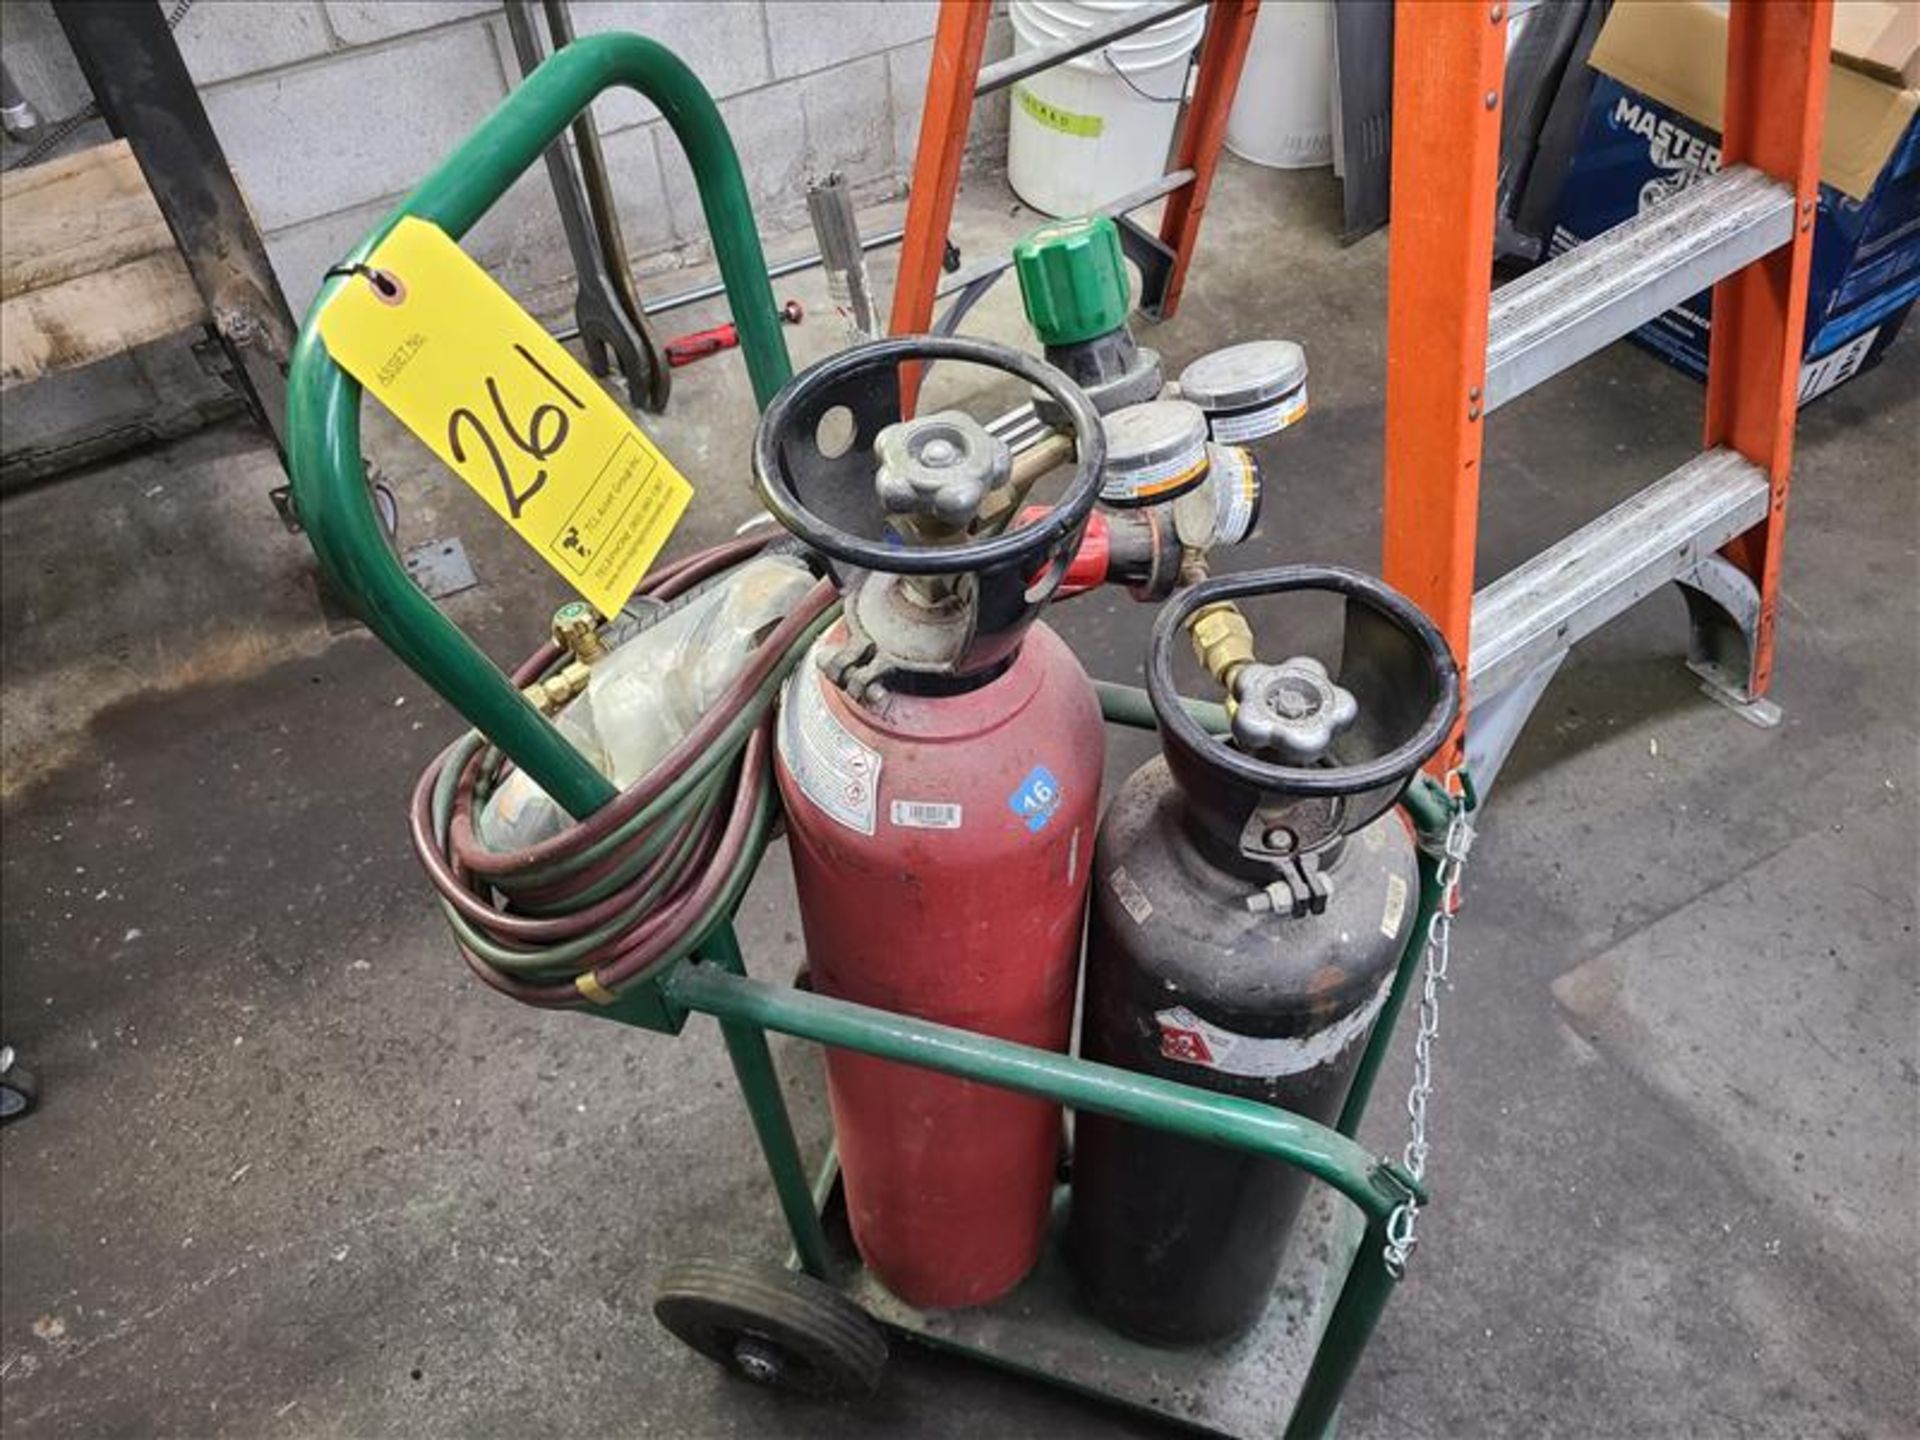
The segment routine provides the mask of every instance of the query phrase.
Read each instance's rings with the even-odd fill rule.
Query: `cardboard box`
[[[1890,344],[1920,291],[1920,93],[1902,89],[1836,62],[1830,69],[1828,110],[1810,286],[1800,397],[1802,404],[1872,365]],[[1631,218],[1719,168],[1726,32],[1724,7],[1698,0],[1682,3],[1618,0],[1590,61],[1598,71],[1579,147],[1565,185],[1549,254],[1556,254]],[[1637,330],[1634,338],[1683,370],[1705,376],[1712,294],[1705,292]],[[1889,62],[1912,62],[1883,24],[1845,42]],[[1920,6],[1860,5],[1897,21]]]
[[[1717,133],[1722,130],[1728,21],[1725,6],[1701,0],[1617,0],[1591,53],[1591,67]],[[1857,200],[1865,200],[1920,108],[1920,89],[1905,89],[1844,65],[1829,66],[1829,88],[1821,165],[1822,182]]]
[[[1872,77],[1906,89],[1920,88],[1920,0],[1840,0],[1833,12],[1831,49],[1835,60]]]

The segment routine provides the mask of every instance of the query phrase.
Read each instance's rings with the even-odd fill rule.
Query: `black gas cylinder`
[[[1411,604],[1371,577],[1325,567],[1289,567],[1201,583],[1168,606],[1156,627],[1148,679],[1164,752],[1125,781],[1098,831],[1080,1049],[1085,1058],[1265,1103],[1332,1124],[1414,925],[1419,882],[1412,834],[1393,803],[1406,781],[1446,738],[1457,716],[1458,677],[1442,636]],[[1151,1343],[1189,1345],[1228,1341],[1255,1325],[1268,1302],[1309,1177],[1284,1163],[1085,1113],[1076,1118],[1067,1254],[1088,1302],[1114,1328]],[[1237,597],[1311,589],[1345,594],[1347,619],[1339,680],[1311,657],[1236,669],[1232,737],[1209,737],[1179,704],[1170,659],[1196,609]]]

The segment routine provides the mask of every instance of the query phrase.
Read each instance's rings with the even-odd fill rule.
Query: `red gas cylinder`
[[[1068,647],[1045,625],[1034,625],[1007,670],[977,688],[938,696],[890,692],[877,707],[856,704],[811,662],[797,670],[783,699],[777,765],[813,986],[820,993],[1055,1051],[1068,1048],[1103,752],[1102,719],[1086,676]],[[892,1292],[918,1307],[943,1308],[983,1304],[1016,1285],[1038,1258],[1061,1145],[1058,1105],[850,1052],[827,1051],[828,1086],[854,1239],[866,1264]],[[842,626],[819,642],[827,654],[845,642]]]
[[[770,400],[754,443],[755,484],[770,513],[823,558],[844,594],[844,613],[790,678],[781,701],[776,763],[813,986],[832,998],[1058,1052],[1068,1047],[1104,748],[1098,702],[1076,658],[1037,617],[1059,590],[1095,504],[1105,450],[1097,411],[1060,370],[1002,346],[969,337],[906,336],[854,347],[816,363]],[[898,1297],[923,1309],[982,1305],[1015,1286],[1039,1258],[1062,1138],[1058,1105],[848,1050],[828,1050],[829,1093],[852,1232],[867,1267]],[[1015,486],[1010,447],[964,410],[901,417],[899,371],[931,360],[996,369],[1045,394],[1074,440],[1071,475],[1047,512],[1004,534],[986,504]]]

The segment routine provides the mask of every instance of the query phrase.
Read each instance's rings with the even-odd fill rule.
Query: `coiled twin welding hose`
[[[814,641],[839,615],[840,601],[831,583],[823,580],[767,635],[723,694],[654,769],[588,818],[535,845],[511,852],[493,850],[478,838],[474,818],[512,766],[475,731],[463,736],[429,762],[414,789],[410,809],[411,837],[467,964],[484,983],[516,1000],[551,1009],[606,1003],[686,956],[736,907],[772,834],[778,799],[771,777],[773,712],[780,686]],[[646,577],[637,594],[670,603],[763,551],[777,536],[764,532],[703,550]],[[1143,690],[1095,681],[1103,712],[1114,722],[1150,729],[1155,724]],[[553,671],[567,658],[559,645],[549,641],[514,671],[514,683],[524,688]],[[1213,731],[1226,728],[1221,706],[1188,701],[1189,708]]]
[[[514,999],[550,1009],[614,1003],[620,993],[682,959],[733,911],[758,865],[778,809],[771,776],[773,708],[781,683],[839,611],[839,596],[824,579],[768,634],[724,693],[654,769],[586,819],[535,845],[511,853],[489,849],[476,834],[473,817],[512,767],[480,734],[470,732],[438,755],[418,779],[410,805],[413,846],[437,891],[466,963],[483,982]],[[649,575],[637,593],[668,602],[759,553],[775,537],[763,532],[702,551]],[[565,659],[559,645],[548,643],[513,674],[516,685],[529,686]]]

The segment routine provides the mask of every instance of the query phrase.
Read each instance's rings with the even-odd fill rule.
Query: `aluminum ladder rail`
[[[1681,583],[1690,615],[1689,662],[1707,691],[1759,724],[1775,723],[1779,710],[1764,698],[1769,684],[1824,113],[1832,0],[1731,0],[1721,172],[1493,292],[1490,281],[1507,5],[1495,0],[1400,0],[1396,9],[1392,228],[1390,232],[1383,575],[1435,617],[1464,664],[1470,711],[1437,767],[1467,757],[1484,791],[1570,646],[1666,583]],[[1702,454],[1476,593],[1474,583],[1483,423],[1489,412],[1709,286],[1714,294]]]
[[[1177,311],[1260,0],[1156,0],[1068,39],[981,66],[992,7],[978,0],[941,0],[889,327],[890,334],[924,333],[932,328],[936,298],[987,284],[1012,264],[1009,257],[993,257],[942,281],[949,229],[975,99],[1206,3],[1209,14],[1191,94],[1174,141],[1172,162],[1163,177],[1104,207],[1119,226],[1124,249],[1143,272],[1141,311],[1152,319],[1171,318]],[[1163,199],[1167,201],[1156,235],[1132,221],[1128,213]],[[917,376],[902,374],[903,401],[910,414]]]

